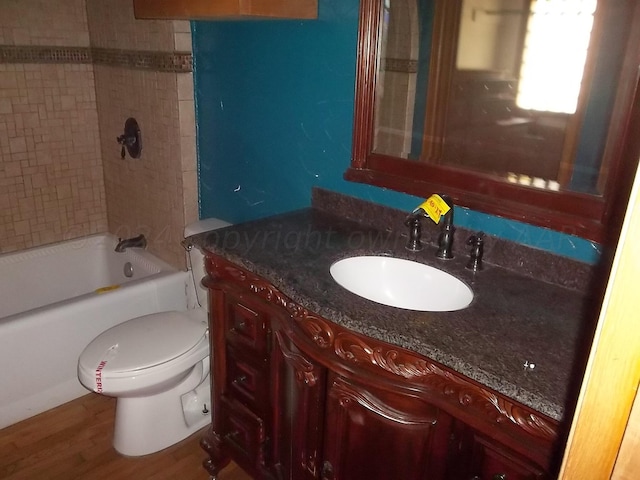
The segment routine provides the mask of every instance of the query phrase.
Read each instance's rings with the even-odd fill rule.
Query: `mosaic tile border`
[[[0,63],[64,63],[85,64],[92,63],[92,56],[90,48],[86,47],[22,46],[12,46],[2,45],[0,48]]]
[[[96,64],[133,69],[151,70],[160,72],[183,73],[193,72],[193,55],[189,52],[164,52],[82,47],[15,46],[0,45],[0,63],[24,63],[41,64],[45,63],[78,64]]]
[[[164,72],[183,73],[193,72],[193,61],[192,54],[187,52],[166,52],[140,51],[100,48],[92,48],[93,63],[103,65],[124,67],[126,68],[151,70]]]

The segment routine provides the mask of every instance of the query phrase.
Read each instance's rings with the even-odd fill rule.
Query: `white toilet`
[[[116,450],[125,456],[140,456],[156,452],[177,443],[208,424],[210,420],[209,346],[207,316],[207,291],[199,282],[205,274],[203,254],[196,248],[190,248],[187,261],[195,281],[189,294],[187,304],[195,307],[183,312],[162,312],[135,318],[111,328],[97,336],[82,352],[78,361],[78,378],[85,387],[97,393],[117,398],[113,445]],[[205,219],[188,226],[185,230],[185,237],[229,225],[229,223],[216,219]]]

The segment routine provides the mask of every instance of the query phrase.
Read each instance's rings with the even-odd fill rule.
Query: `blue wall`
[[[319,0],[319,19],[312,21],[198,21],[192,23],[194,53],[201,217],[215,216],[236,223],[310,206],[311,187],[316,186],[409,211],[419,203],[421,199],[385,189],[344,181],[342,176],[350,162],[354,96],[358,9],[359,0]],[[582,239],[465,209],[456,208],[456,224],[472,229],[481,229],[488,233],[588,262],[594,262],[599,254],[597,245]]]

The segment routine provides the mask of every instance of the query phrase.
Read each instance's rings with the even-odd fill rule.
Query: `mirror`
[[[638,47],[631,26],[638,9],[632,1],[577,0],[573,2],[540,0],[361,0],[353,153],[352,164],[344,178],[423,196],[439,191],[452,195],[458,205],[550,228],[602,242],[612,187],[625,167],[619,159],[636,82]]]

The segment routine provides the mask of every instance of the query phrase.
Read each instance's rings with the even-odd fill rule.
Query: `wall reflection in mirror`
[[[437,0],[384,0],[381,53],[376,87],[374,123],[374,152],[386,155],[495,175],[508,181],[540,188],[602,194],[608,168],[602,162],[616,83],[611,73],[619,71],[622,58],[622,38],[616,38],[615,18],[598,15],[597,0],[452,0],[445,13],[439,11]],[[451,22],[433,22],[436,15],[452,15]],[[445,25],[446,31],[434,31],[434,24]],[[432,57],[434,51],[439,51],[437,64]]]

